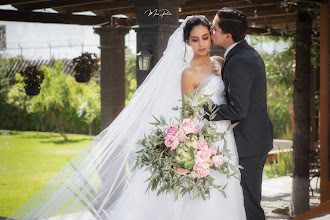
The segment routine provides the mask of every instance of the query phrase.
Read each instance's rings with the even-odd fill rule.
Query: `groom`
[[[223,46],[226,50],[224,56],[224,62],[221,70],[223,79],[225,86],[227,104],[216,106],[218,110],[213,120],[231,120],[233,123],[240,122],[234,129],[234,133],[238,151],[240,165],[244,167],[241,171],[241,185],[243,189],[244,202],[247,218],[247,220],[265,220],[264,212],[260,204],[261,198],[261,189],[263,170],[264,165],[268,152],[273,148],[273,127],[271,122],[267,113],[267,92],[265,68],[264,63],[257,51],[244,40],[247,30],[248,25],[246,16],[241,12],[235,9],[229,8],[223,8],[217,12],[213,20],[211,30],[211,37],[213,44]],[[205,105],[204,110],[209,113],[207,106]]]

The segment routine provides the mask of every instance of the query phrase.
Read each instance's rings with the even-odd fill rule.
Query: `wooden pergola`
[[[249,22],[248,34],[282,36],[288,29],[295,30],[297,18],[297,3],[306,2],[312,7],[320,9],[320,15],[312,22],[313,30],[320,33],[320,95],[321,99],[320,122],[321,168],[321,205],[299,217],[297,219],[314,215],[318,213],[330,212],[330,175],[329,124],[329,75],[329,0],[295,0],[291,1],[281,0],[207,0],[202,2],[197,0],[86,0],[0,0],[0,6],[10,4],[18,10],[0,10],[0,20],[9,21],[34,22],[68,24],[90,25],[97,26],[94,31],[100,35],[101,61],[101,72],[102,128],[106,128],[124,107],[125,87],[125,62],[124,51],[125,47],[124,38],[125,34],[132,28],[137,31],[137,51],[141,51],[143,43],[150,43],[153,60],[150,67],[153,67],[162,55],[168,38],[178,25],[178,18],[184,19],[187,15],[203,14],[211,21],[217,11],[223,7],[233,7],[242,11],[247,15]],[[149,72],[137,70],[138,85],[142,82]],[[72,13],[86,11],[92,11],[96,16],[76,15]],[[36,12],[33,10],[51,8],[59,13]],[[112,17],[119,14],[127,15],[127,18]],[[154,14],[156,9],[159,14],[165,13],[162,17]],[[158,10],[167,9],[164,11]]]
[[[100,25],[111,21],[111,15],[123,14],[129,17],[126,19],[115,19],[114,24],[125,25],[132,25],[136,23],[136,8],[133,1],[123,0],[73,0],[69,1],[61,0],[0,0],[0,5],[10,4],[19,10],[15,11],[9,10],[0,10],[0,20],[51,23],[69,24],[92,25]],[[282,0],[236,0],[232,1],[226,0],[209,0],[202,3],[197,0],[189,0],[179,6],[179,18],[184,19],[187,15],[202,14],[212,20],[217,10],[223,7],[233,7],[242,11],[247,15],[250,22],[249,29],[249,34],[272,34],[271,30],[275,28],[278,29],[295,28],[296,16],[296,5]],[[58,14],[39,12],[33,12],[33,10],[42,9],[51,8],[58,12]],[[92,11],[96,16],[73,15],[72,13],[86,11]],[[326,0],[315,0],[313,1],[307,1],[317,4],[326,3]],[[162,5],[162,1],[153,0],[148,2],[158,5]],[[315,28],[319,27],[319,18],[315,23]]]

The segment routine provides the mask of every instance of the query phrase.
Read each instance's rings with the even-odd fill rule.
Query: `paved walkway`
[[[264,178],[263,182],[262,195],[262,206],[265,210],[266,220],[285,220],[289,219],[288,211],[289,211],[290,200],[292,183],[292,178],[289,176],[280,177],[271,179]],[[310,204],[311,208],[319,205],[320,201],[319,186],[314,191],[314,196],[310,198]],[[329,214],[316,217],[309,219],[318,220],[330,220],[330,212]],[[315,188],[316,182],[316,178],[314,178],[311,183],[314,190]]]

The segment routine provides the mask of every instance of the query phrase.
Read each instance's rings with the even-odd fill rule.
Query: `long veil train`
[[[157,117],[162,115],[167,119],[178,114],[170,108],[181,104],[177,101],[181,98],[181,74],[184,67],[192,59],[193,53],[190,47],[186,46],[183,40],[183,28],[190,17],[189,16],[171,36],[163,56],[134,95],[129,103],[109,127],[104,130],[89,144],[69,162],[36,194],[25,204],[9,217],[9,219],[79,219],[84,216],[90,216],[89,219],[107,219],[107,214],[105,210],[109,210],[114,202],[122,195],[134,174],[131,169],[135,162],[135,153],[138,149],[136,142],[152,128],[149,122],[153,122],[152,114]]]

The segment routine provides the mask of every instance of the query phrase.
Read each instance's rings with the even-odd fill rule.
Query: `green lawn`
[[[58,133],[40,132],[38,135],[37,132],[30,132],[8,131],[0,130],[0,216],[7,217],[32,197],[38,191],[68,162],[68,158],[72,158],[94,138],[87,135],[82,135],[68,134],[69,141],[65,141]],[[274,176],[271,171],[269,164],[266,163],[264,169],[268,177],[273,178]]]
[[[68,162],[67,158],[71,159],[94,138],[87,135],[82,135],[68,134],[69,141],[65,141],[58,133],[40,132],[30,132],[10,131],[0,130],[0,216],[7,217],[33,196],[45,184]]]

